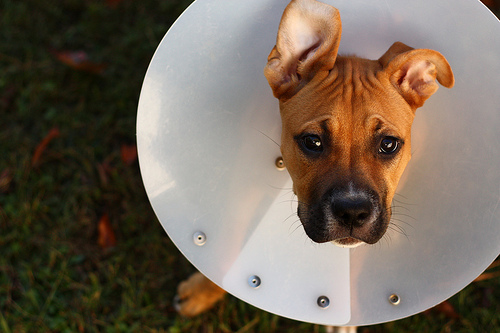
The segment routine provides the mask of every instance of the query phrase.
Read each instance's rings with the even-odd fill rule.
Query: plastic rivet
[[[286,169],[284,161],[282,157],[278,157],[275,162],[276,168],[281,171],[282,170]]]
[[[206,242],[206,235],[202,232],[196,232],[195,234],[194,232],[193,239],[194,243],[199,246],[203,246]]]
[[[399,296],[396,294],[392,294],[389,298],[389,302],[393,305],[399,305],[401,300]]]
[[[317,305],[322,308],[325,309],[329,307],[330,303],[330,301],[328,297],[324,296],[320,296],[317,300]]]
[[[253,275],[248,278],[248,282],[249,286],[255,289],[259,287],[261,284],[261,280],[259,276]]]

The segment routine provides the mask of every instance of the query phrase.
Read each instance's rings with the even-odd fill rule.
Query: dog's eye
[[[304,149],[308,151],[318,153],[323,151],[323,146],[320,137],[316,135],[306,135],[301,138],[301,144]]]
[[[387,155],[390,155],[395,153],[399,150],[400,146],[400,142],[397,138],[391,137],[388,136],[383,138],[380,144],[379,151],[379,153]]]

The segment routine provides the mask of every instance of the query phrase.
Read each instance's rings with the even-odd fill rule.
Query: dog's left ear
[[[320,71],[328,72],[334,67],[341,35],[341,24],[340,15],[337,9],[329,5],[313,0],[292,0],[285,10],[280,23],[277,38],[276,45],[270,53],[264,72],[276,98],[289,98],[294,94],[306,83]]]
[[[442,54],[436,51],[427,49],[414,49],[400,42],[395,42],[389,49],[379,60],[383,68],[383,72],[387,74],[391,82],[399,91],[411,107],[415,109],[421,107],[428,98],[437,91],[438,85],[435,80],[445,87],[450,88],[454,86],[454,76],[451,68],[448,62]]]

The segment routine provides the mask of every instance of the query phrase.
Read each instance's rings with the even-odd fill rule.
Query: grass
[[[134,146],[136,108],[143,77],[153,52],[169,26],[191,1],[187,0],[154,1],[71,0],[49,1],[27,0],[3,0],[0,5],[0,157],[0,332],[323,332],[324,327],[297,322],[266,313],[229,296],[212,311],[190,320],[177,315],[172,306],[176,285],[194,270],[170,241],[154,216],[143,188],[137,162],[130,162],[121,155],[124,147]],[[500,278],[495,278],[472,284],[450,300],[448,309],[440,308],[396,322],[362,328],[359,332],[500,332]],[[100,222],[108,216],[116,243],[100,245]],[[50,132],[57,134],[41,144]]]

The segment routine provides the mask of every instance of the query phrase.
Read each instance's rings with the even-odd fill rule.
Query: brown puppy
[[[341,20],[337,8],[312,0],[292,0],[285,10],[279,28],[276,45],[271,52],[264,71],[275,97],[279,99],[282,127],[281,150],[286,167],[293,181],[293,189],[298,198],[298,215],[308,236],[315,242],[332,242],[340,246],[353,247],[364,243],[374,244],[384,235],[391,217],[391,203],[399,180],[411,156],[410,135],[415,112],[438,88],[436,81],[449,88],[455,83],[450,65],[440,53],[426,49],[414,49],[398,42],[394,43],[379,60],[370,60],[354,57],[337,56],[341,33]],[[200,301],[186,296],[186,291],[209,282],[199,276],[193,279],[200,284],[183,284],[179,291],[181,313],[192,314],[192,307],[208,308],[223,295],[222,289],[200,307]]]
[[[397,41],[378,61],[337,56],[341,32],[340,16],[337,9],[313,0],[293,0],[285,10],[279,29],[277,42],[268,59],[265,73],[274,94],[279,99],[282,122],[281,150],[286,167],[293,181],[293,189],[298,198],[298,214],[308,236],[315,242],[332,242],[342,246],[356,246],[363,243],[374,244],[384,235],[391,217],[391,203],[399,180],[411,156],[410,140],[411,128],[416,109],[439,88],[435,79],[448,88],[453,86],[454,78],[449,64],[441,54],[433,50],[421,49],[415,50]]]

